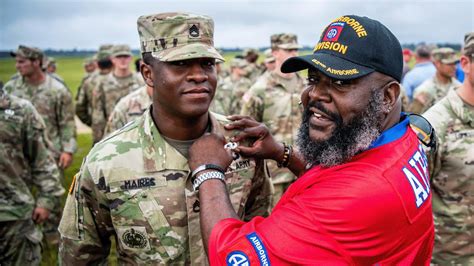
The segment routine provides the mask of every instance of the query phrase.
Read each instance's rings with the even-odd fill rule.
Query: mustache
[[[342,124],[342,118],[339,114],[329,111],[321,102],[317,101],[312,101],[310,102],[309,102],[304,111],[304,119],[303,117],[304,123],[308,121],[312,114],[310,110],[311,106],[319,110],[332,120],[338,125]]]

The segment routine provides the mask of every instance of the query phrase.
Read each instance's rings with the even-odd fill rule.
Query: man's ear
[[[396,105],[400,95],[400,91],[401,89],[400,85],[397,81],[393,81],[391,82],[385,86],[384,91],[384,96],[383,103],[385,108],[384,109],[389,111],[394,109],[395,105]]]
[[[142,65],[141,63],[140,70],[141,74],[144,80],[146,85],[153,88],[154,86],[154,80],[152,68],[151,66],[144,63]]]

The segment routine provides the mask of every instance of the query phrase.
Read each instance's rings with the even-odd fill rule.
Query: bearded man
[[[241,145],[231,150],[224,148],[224,138],[209,134],[196,141],[190,149],[189,166],[194,172],[194,187],[199,190],[201,227],[201,232],[211,265],[245,265],[290,265],[327,265],[429,265],[433,246],[434,234],[427,160],[417,135],[410,127],[409,118],[401,112],[399,97],[403,63],[401,47],[396,37],[380,22],[364,17],[350,15],[337,18],[326,27],[312,55],[289,58],[281,67],[282,72],[294,72],[308,68],[308,86],[301,95],[304,111],[296,148],[276,142],[265,126],[248,117],[233,116],[227,129],[242,129],[242,133],[233,138],[236,143],[251,137],[254,141],[250,147]],[[267,218],[257,217],[247,222],[240,221],[231,206],[225,186],[223,173],[215,169],[199,170],[210,164],[225,168],[236,154],[275,160],[280,166],[289,168],[298,178],[288,189]]]

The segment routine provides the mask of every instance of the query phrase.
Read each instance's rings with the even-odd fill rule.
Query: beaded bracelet
[[[289,164],[292,153],[292,147],[291,145],[287,145],[284,141],[283,143],[284,147],[284,152],[283,159],[282,161],[277,163],[278,168],[287,167]]]

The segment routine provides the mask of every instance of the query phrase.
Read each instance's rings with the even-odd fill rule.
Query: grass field
[[[57,73],[62,77],[72,93],[74,98],[77,92],[78,87],[84,74],[83,66],[82,66],[84,58],[76,57],[56,57],[57,65]],[[63,184],[67,191],[72,181],[72,177],[79,171],[83,158],[86,156],[90,149],[92,144],[92,139],[91,134],[78,134],[77,138],[78,146],[78,150],[74,155],[73,163],[69,168],[65,170],[65,179],[63,180]],[[16,73],[15,66],[15,62],[14,58],[0,58],[0,80],[4,84]],[[43,255],[43,260],[41,265],[57,265],[57,248],[45,245]],[[117,263],[114,255],[115,253],[113,246],[109,262],[110,265],[116,265]],[[227,63],[238,53],[227,53],[224,55]],[[62,201],[63,205],[67,196],[64,194]]]

